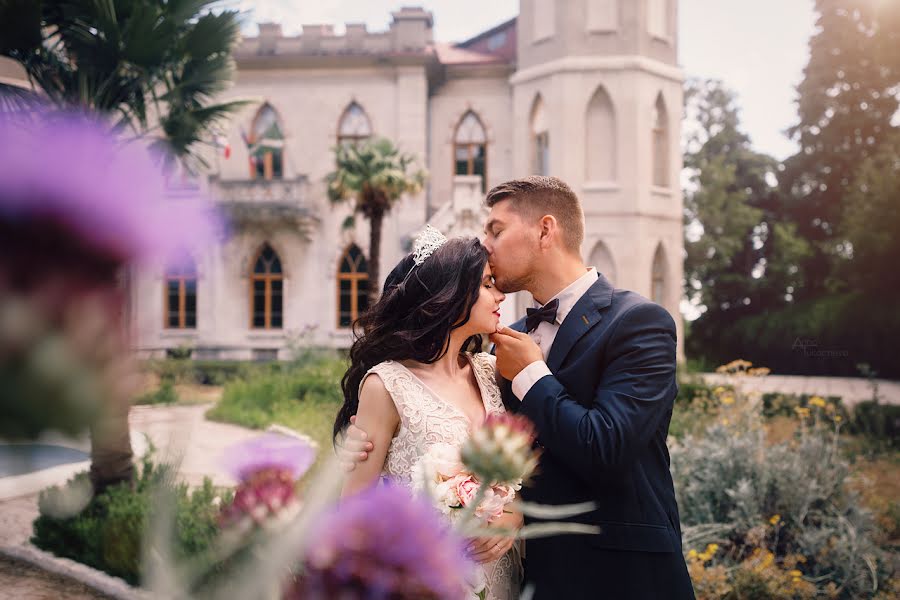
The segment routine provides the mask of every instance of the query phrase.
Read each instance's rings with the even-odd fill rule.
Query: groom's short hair
[[[489,191],[484,202],[490,208],[501,201],[508,200],[515,211],[524,216],[537,219],[549,214],[555,217],[560,225],[563,241],[567,249],[576,254],[580,254],[584,236],[584,216],[580,202],[572,189],[559,178],[547,176],[529,176],[524,178],[513,180],[497,185]]]

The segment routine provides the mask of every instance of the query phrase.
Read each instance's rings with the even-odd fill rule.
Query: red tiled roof
[[[474,51],[444,43],[435,43],[434,47],[437,58],[443,64],[453,65],[468,64],[501,64],[507,62],[503,58],[498,56]]]

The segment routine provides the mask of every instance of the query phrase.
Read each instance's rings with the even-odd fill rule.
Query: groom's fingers
[[[518,331],[514,329],[508,327],[500,326],[497,331],[497,333],[492,335],[502,336],[506,336],[521,340],[524,339],[530,339],[527,333]]]

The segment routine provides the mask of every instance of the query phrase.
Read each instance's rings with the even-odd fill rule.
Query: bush
[[[215,385],[224,385],[229,382],[245,379],[269,368],[279,368],[278,364],[267,365],[242,361],[209,361],[169,358],[170,359],[146,361],[143,366],[146,370],[159,376],[161,380],[184,384]]]
[[[204,552],[218,533],[217,517],[219,502],[230,502],[230,492],[217,489],[207,477],[201,487],[190,492],[186,484],[173,484],[171,470],[166,466],[156,466],[146,456],[133,487],[127,484],[114,485],[94,496],[82,510],[71,516],[60,516],[59,508],[64,498],[90,486],[87,473],[78,474],[62,488],[52,487],[41,493],[39,499],[40,516],[34,521],[32,543],[38,547],[62,557],[69,558],[123,579],[134,585],[139,583],[141,576],[141,554],[144,537],[150,520],[153,498],[163,485],[175,500],[175,521],[174,542],[177,560],[197,556]]]
[[[889,448],[900,449],[900,406],[877,403],[869,400],[856,405],[853,410],[853,417],[847,432],[863,436],[872,442]]]
[[[874,542],[874,521],[848,486],[849,465],[839,450],[839,432],[843,419],[835,407],[820,398],[810,399],[808,407],[797,406],[794,413],[801,421],[796,437],[787,443],[767,444],[761,398],[742,393],[739,376],[731,385],[713,390],[721,409],[702,437],[688,436],[671,446],[672,468],[683,528],[685,547],[700,597],[700,588],[728,587],[728,592],[714,597],[747,598],[790,598],[832,593],[831,597],[856,598],[871,595],[876,582],[882,588],[888,575],[882,552]],[[696,551],[707,544],[705,552]]]
[[[150,391],[138,397],[134,403],[139,405],[172,404],[178,402],[179,398],[172,382],[168,379],[164,379],[156,390]]]

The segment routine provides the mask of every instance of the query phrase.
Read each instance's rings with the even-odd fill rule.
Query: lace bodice
[[[392,398],[400,417],[400,428],[390,444],[383,471],[384,475],[411,488],[413,467],[433,443],[460,445],[468,438],[470,427],[469,419],[460,409],[440,397],[412,372],[399,362],[385,361],[370,369],[366,375],[373,373],[378,375]],[[497,561],[482,566],[487,584],[487,598],[493,600],[517,599],[521,575],[520,560],[517,546],[511,551]],[[499,414],[505,412],[495,374],[495,357],[486,353],[468,355],[480,391],[486,415]]]

